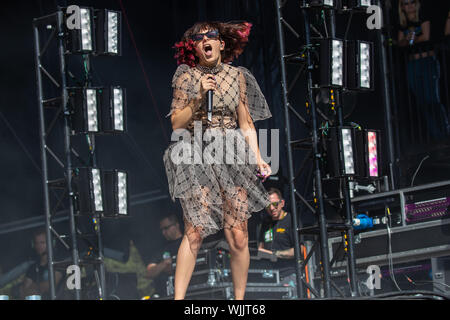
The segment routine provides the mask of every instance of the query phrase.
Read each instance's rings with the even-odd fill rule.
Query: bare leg
[[[249,265],[250,263],[250,257],[248,245],[248,225],[247,221],[248,217],[247,192],[243,187],[236,187],[234,195],[228,197],[225,192],[223,192],[224,206],[224,229],[225,237],[229,245],[231,254],[230,263],[235,296],[235,300],[243,300],[245,295],[245,291],[247,283]]]
[[[201,235],[202,230],[201,227],[194,227],[184,216],[185,228],[184,235],[178,251],[177,258],[174,283],[175,289],[174,299],[177,300],[184,299],[194,270],[198,252],[202,244],[203,239]],[[208,195],[209,189],[204,187],[201,191],[201,195],[189,200],[180,199],[184,214],[191,214],[194,212],[199,215],[207,215],[209,212],[206,199]]]
[[[248,240],[247,223],[246,221],[241,224],[245,224],[245,230],[241,230],[241,228],[224,229],[226,239],[230,247],[230,251],[231,255],[230,262],[232,278],[234,288],[235,298],[237,300],[243,300],[244,298],[248,275],[249,264],[250,262],[250,257],[248,245]]]
[[[195,231],[190,231],[189,235],[185,233],[184,235],[178,251],[175,275],[175,290],[174,299],[177,300],[184,299],[195,265],[197,254],[202,242],[202,239],[199,234]]]
[[[241,187],[236,187],[236,196],[227,199],[225,193],[223,193],[224,205],[224,229],[225,237],[230,247],[231,258],[230,259],[230,264],[234,289],[235,297],[236,300],[242,300],[244,299],[250,261],[250,257],[248,245],[248,226],[246,214],[247,212],[247,191]]]

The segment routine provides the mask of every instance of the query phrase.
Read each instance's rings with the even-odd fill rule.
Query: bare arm
[[[194,114],[201,106],[205,98],[207,90],[216,90],[216,82],[213,75],[208,74],[203,76],[200,80],[198,95],[194,98],[189,101],[183,108],[175,109],[171,116],[172,129],[175,130],[181,128],[186,128],[188,124],[191,120]],[[186,93],[178,89],[174,90],[174,98],[182,100],[182,101],[187,100]],[[180,82],[185,81],[191,81],[186,76],[179,79]]]
[[[172,260],[170,259],[165,259],[158,264],[154,263],[150,263],[147,267],[147,271],[145,277],[149,279],[153,279],[157,277],[163,272],[170,273],[171,271],[171,266]]]
[[[430,39],[430,21],[426,21],[421,24],[422,32],[422,34],[414,39],[414,43],[429,41]]]
[[[264,248],[264,243],[262,242],[260,242],[258,246],[258,250],[262,252],[269,253],[267,254],[272,254],[274,253],[270,250]]]
[[[274,253],[270,250],[262,248],[258,248],[259,251],[264,252],[268,254],[272,254]]]
[[[247,107],[245,104],[246,100],[241,98],[237,109],[237,113],[238,123],[244,137],[254,154],[256,158],[256,163],[260,171],[260,172],[264,173],[267,177],[271,175],[271,168],[261,157],[257,139],[256,129],[255,129],[253,121]],[[245,82],[242,74],[240,76],[241,80],[240,81],[242,87]],[[245,95],[245,88],[240,87],[241,95]]]
[[[286,259],[290,259],[294,257],[294,248],[288,248],[290,249],[276,251],[275,254],[277,257]]]
[[[181,128],[186,128],[188,124],[191,120],[194,113],[200,107],[202,100],[200,99],[192,99],[183,109],[179,109],[175,110],[174,111],[171,116],[172,129],[175,130]]]
[[[259,251],[264,252],[270,254],[275,254],[278,258],[285,259],[290,259],[294,258],[294,248],[290,248],[285,250],[280,250],[273,252],[270,250],[264,249],[263,245],[264,244],[260,243],[258,249]]]
[[[241,101],[237,109],[237,113],[239,126],[247,142],[254,153],[258,164],[261,160],[260,151],[258,145],[256,130],[254,124],[248,111],[245,107],[242,101]]]

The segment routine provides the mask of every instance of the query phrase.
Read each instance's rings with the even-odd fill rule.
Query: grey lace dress
[[[269,203],[267,192],[256,174],[257,166],[248,158],[252,151],[245,139],[232,139],[232,148],[226,150],[226,155],[219,162],[197,161],[174,161],[176,154],[183,150],[193,155],[201,156],[208,144],[192,143],[203,139],[194,131],[200,129],[205,138],[207,129],[213,130],[217,140],[217,132],[225,140],[230,131],[238,132],[237,111],[238,107],[246,107],[253,121],[270,118],[271,114],[264,97],[253,75],[245,68],[222,64],[212,69],[205,68],[201,66],[192,67],[182,64],[177,69],[172,80],[173,96],[169,117],[176,109],[184,109],[191,99],[197,96],[200,85],[200,78],[206,73],[213,73],[216,79],[217,87],[214,93],[212,120],[207,120],[206,106],[201,106],[194,114],[186,129],[192,140],[181,139],[171,143],[164,153],[163,159],[166,171],[171,199],[179,198],[183,211],[183,218],[187,227],[185,233],[197,231],[203,238],[216,232],[223,228],[241,228],[246,231],[246,222],[253,212],[257,212],[265,208]],[[244,155],[236,150],[245,150]],[[213,150],[212,155],[217,155]]]

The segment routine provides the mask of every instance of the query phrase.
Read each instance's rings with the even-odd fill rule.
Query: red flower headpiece
[[[237,32],[241,37],[243,42],[248,42],[248,36],[249,36],[252,25],[252,24],[248,22],[245,22],[243,23],[245,27],[241,30],[237,31]]]
[[[236,32],[240,38],[236,47],[233,51],[233,57],[229,59],[230,61],[242,54],[244,47],[248,41],[248,39],[252,25],[252,24],[248,22],[244,22],[242,28]]]
[[[186,41],[182,41],[175,43],[174,47],[177,51],[177,52],[174,57],[177,61],[178,65],[182,64],[186,64],[192,67],[195,67],[196,63],[195,64],[194,46],[194,42],[191,38]]]

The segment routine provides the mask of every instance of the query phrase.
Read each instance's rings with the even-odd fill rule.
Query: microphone
[[[212,115],[213,97],[213,90],[208,90],[207,93],[207,117],[209,121],[212,121]]]
[[[207,107],[206,105],[207,111],[207,117],[208,121],[212,121],[212,117],[213,101],[213,90],[208,90],[207,93]],[[213,75],[212,71],[210,70],[208,70],[207,73]]]

